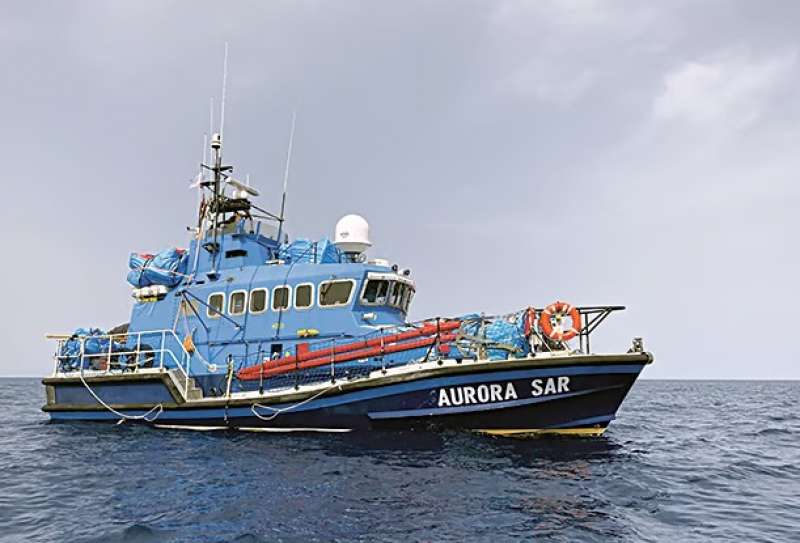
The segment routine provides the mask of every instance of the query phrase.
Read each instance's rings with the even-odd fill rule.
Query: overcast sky
[[[127,321],[132,299],[125,279],[128,251],[187,245],[186,227],[194,218],[195,194],[186,188],[200,161],[210,97],[220,98],[223,43],[230,42],[230,68],[225,132],[226,157],[264,193],[260,204],[277,209],[292,108],[298,118],[287,216],[291,236],[329,236],[338,217],[357,211],[370,221],[374,245],[371,254],[410,267],[419,287],[411,318],[479,311],[502,312],[563,299],[579,304],[625,304],[629,309],[600,327],[593,346],[600,351],[626,350],[632,336],[642,336],[657,360],[644,374],[651,378],[800,378],[797,336],[800,211],[800,80],[800,2],[603,1],[468,2],[4,2],[0,28],[0,155],[2,159],[2,299],[0,375],[41,375],[51,370],[52,346],[42,335],[90,325],[106,328]]]

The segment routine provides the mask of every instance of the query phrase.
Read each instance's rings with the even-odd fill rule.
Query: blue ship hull
[[[48,390],[48,403],[44,407],[53,421],[118,421],[121,417],[96,401],[92,392],[114,410],[129,416],[152,414],[138,421],[159,427],[210,430],[234,429],[256,431],[359,431],[385,429],[464,429],[499,435],[548,434],[599,435],[604,431],[644,366],[653,360],[647,352],[615,355],[568,355],[543,359],[537,357],[521,360],[470,362],[447,361],[405,371],[276,392],[243,392],[215,398],[185,399],[169,372],[155,371],[150,374],[87,376],[84,382],[75,377],[50,377],[43,380]]]

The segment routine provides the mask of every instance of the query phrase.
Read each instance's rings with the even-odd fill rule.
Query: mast
[[[252,220],[251,210],[262,213],[256,217],[278,222],[278,241],[280,238],[283,224],[292,151],[296,116],[293,112],[284,178],[280,215],[276,215],[261,208],[252,203],[250,197],[259,197],[259,191],[250,185],[249,174],[244,183],[232,177],[233,165],[223,165],[223,145],[228,72],[228,45],[226,41],[223,67],[222,98],[219,105],[219,130],[214,132],[214,99],[211,98],[209,110],[209,128],[211,152],[210,160],[207,164],[205,150],[201,171],[195,186],[210,191],[209,198],[199,211],[198,245],[210,253],[210,276],[216,276],[219,264],[218,255],[221,251],[222,232],[226,226],[241,217]],[[204,180],[202,172],[206,170],[212,172],[210,178]],[[224,192],[229,184],[232,190],[229,195]],[[212,234],[208,235],[210,227]],[[208,135],[205,140],[208,144]]]
[[[213,197],[211,202],[213,238],[212,246],[208,249],[212,254],[212,262],[211,273],[216,275],[217,257],[219,250],[218,238],[219,214],[223,212],[221,204],[223,194],[222,180],[223,170],[232,170],[232,167],[222,167],[222,135],[224,130],[226,95],[228,68],[228,53],[229,49],[228,42],[225,43],[223,66],[222,97],[220,107],[220,127],[219,132],[213,135],[211,143],[213,159],[214,164],[212,169],[213,175]]]

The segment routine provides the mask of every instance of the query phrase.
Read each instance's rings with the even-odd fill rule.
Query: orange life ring
[[[575,307],[568,303],[560,301],[556,301],[545,308],[539,316],[539,325],[544,335],[551,339],[559,341],[567,341],[572,339],[577,336],[582,328],[581,316],[579,310]],[[571,327],[565,330],[560,324],[561,320],[566,316],[569,316],[571,321]],[[551,318],[556,317],[558,325],[554,328]]]

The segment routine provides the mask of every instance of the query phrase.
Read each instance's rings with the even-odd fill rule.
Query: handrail
[[[407,361],[389,360],[391,366],[429,362],[434,360],[440,363],[457,351],[453,359],[483,359],[497,356],[516,357],[529,353],[531,357],[543,352],[576,353],[590,354],[589,336],[611,313],[625,309],[625,306],[577,306],[581,316],[581,325],[575,338],[580,343],[576,348],[563,341],[551,339],[543,334],[538,327],[527,321],[532,315],[541,314],[543,309],[529,308],[501,315],[467,315],[458,317],[430,319],[393,327],[389,336],[384,328],[345,340],[335,337],[297,344],[295,354],[288,352],[281,358],[261,358],[260,350],[253,365],[247,365],[247,354],[236,376],[242,381],[259,381],[259,390],[264,390],[264,380],[288,374],[295,378],[295,387],[299,384],[302,372],[319,374],[325,364],[329,367],[328,374],[331,382],[336,382],[340,367],[353,370],[359,360],[372,360],[364,367],[376,367],[385,373],[388,364],[383,355],[425,348],[424,353]],[[499,320],[505,320],[510,324],[525,328],[527,347],[520,346],[516,341],[506,342],[487,336],[486,327]],[[423,335],[425,339],[410,340],[418,335]],[[402,336],[405,343],[400,344],[398,338]]]
[[[263,392],[266,380],[271,382],[266,387],[271,389],[274,382],[291,383],[295,387],[319,379],[323,373],[332,384],[343,378],[348,379],[362,371],[356,361],[359,352],[340,348],[350,340],[354,344],[360,339],[375,347],[374,364],[363,365],[363,370],[378,369],[384,373],[391,367],[441,360],[448,357],[453,347],[459,350],[462,358],[482,358],[486,356],[486,349],[507,349],[510,356],[515,356],[513,346],[495,342],[482,337],[484,326],[492,320],[518,318],[528,309],[500,315],[475,315],[468,318],[478,322],[480,329],[476,336],[465,335],[463,330],[450,339],[443,323],[450,319],[435,318],[435,331],[429,338],[424,357],[404,361],[383,358],[389,352],[387,330],[407,330],[434,325],[431,319],[389,327],[383,327],[358,337],[335,336],[297,344],[296,355],[287,359],[265,360],[260,344],[257,352],[229,356],[229,362],[239,358],[237,378],[241,379],[240,372],[254,363],[261,367],[252,376],[259,381],[258,389]],[[166,368],[177,370],[174,377],[185,398],[188,400],[192,373],[192,357],[175,330],[162,329],[79,337],[65,334],[46,334],[47,339],[57,340],[54,374],[73,372],[76,360],[79,368],[103,374],[131,371],[135,372],[156,365],[161,372]],[[582,325],[577,338],[579,345],[573,352],[590,353],[589,336],[611,313],[625,309],[624,306],[577,306],[582,318]],[[531,337],[531,348],[534,352],[569,349],[566,344],[556,345],[540,335],[535,326],[530,333],[536,335],[537,342]],[[273,382],[272,366],[294,366],[291,379],[280,377]],[[87,342],[93,340],[108,341],[101,352],[87,353],[85,349]],[[80,351],[63,352],[64,344],[73,339],[80,339]],[[309,358],[309,351],[317,362],[307,368],[301,367],[300,360]],[[543,309],[529,308],[539,315]],[[68,360],[70,364],[66,371],[63,362]],[[327,364],[327,371],[321,368]]]
[[[384,332],[394,329],[396,334],[405,329],[419,329],[436,326],[437,343],[441,332],[449,332],[451,328],[443,329],[447,324],[458,323],[469,319],[464,316],[431,318],[394,325],[383,326],[376,330],[357,336],[348,336],[351,346],[345,350],[355,350],[363,345],[355,345],[361,340],[365,341],[363,347],[378,345],[383,353],[384,347]],[[626,306],[614,305],[606,306],[576,306],[582,318],[582,326],[579,332],[579,350],[589,353],[589,336],[611,313],[624,310]],[[312,358],[320,358],[332,354],[331,359],[334,363],[339,352],[336,348],[336,341],[346,339],[341,335],[331,336],[298,343],[305,346],[302,355],[298,354],[287,359],[269,360],[265,359],[260,362],[266,363],[272,362],[278,365],[284,365],[296,362],[299,357],[305,360]],[[482,328],[487,324],[497,320],[514,317],[527,310],[524,308],[510,313],[490,315],[483,314],[475,315],[475,319],[479,321]],[[459,337],[481,343],[490,344],[487,340],[461,334]],[[530,307],[538,316],[543,312],[545,308]],[[540,336],[543,348],[550,350],[550,346]]]
[[[130,371],[137,372],[145,366],[142,362],[142,356],[152,354],[154,362],[157,356],[160,371],[165,370],[165,360],[171,361],[170,367],[174,366],[182,375],[184,397],[188,397],[189,386],[191,375],[191,356],[174,330],[161,329],[159,330],[147,330],[114,334],[102,334],[87,336],[80,336],[61,334],[46,334],[45,338],[56,340],[57,346],[54,356],[54,374],[64,373],[62,363],[66,360],[77,359],[78,365],[77,369],[83,370],[87,362],[91,363],[94,359],[99,361],[96,371],[107,373]],[[95,353],[85,353],[86,340],[108,341],[108,349]],[[79,339],[81,348],[78,353],[62,354],[64,344],[73,339]],[[130,346],[132,338],[135,338],[135,349],[114,350],[115,345]],[[120,358],[133,357],[133,363],[126,362],[126,368],[119,365]],[[158,340],[158,347],[152,347],[147,343],[149,336]],[[174,341],[178,348],[167,346],[167,340]],[[114,362],[116,356],[116,369]]]

